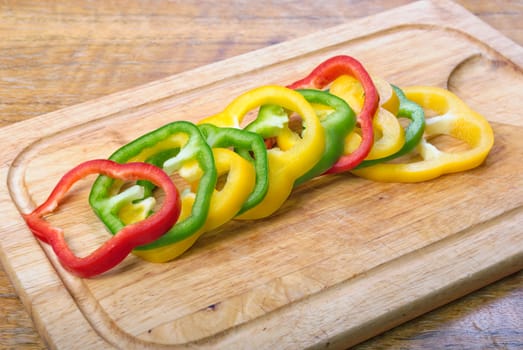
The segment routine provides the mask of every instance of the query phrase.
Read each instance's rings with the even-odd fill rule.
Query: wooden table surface
[[[185,2],[133,0],[123,1],[88,1],[72,0],[67,2],[39,1],[3,1],[0,5],[0,127],[81,102],[266,46],[302,36],[309,33],[411,2],[407,0],[281,1],[268,6],[250,0]],[[513,275],[359,345],[357,349],[401,348],[406,349],[437,348],[465,349],[488,348],[523,349],[523,272]],[[18,298],[4,271],[0,267],[0,348],[42,349],[46,347],[35,330],[29,315]],[[518,44],[523,46],[523,0],[490,1],[458,0],[462,5]]]

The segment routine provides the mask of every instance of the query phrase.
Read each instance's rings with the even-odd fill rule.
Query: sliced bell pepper
[[[262,105],[271,105],[280,106],[281,111],[275,116],[262,121],[254,121],[244,129],[260,134],[263,138],[276,137],[277,146],[267,150],[269,169],[269,187],[266,195],[260,203],[237,217],[239,219],[255,219],[269,216],[281,206],[291,193],[295,180],[311,169],[319,160],[323,154],[325,145],[325,137],[323,129],[312,107],[301,94],[288,88],[277,86],[262,86],[249,91],[237,97],[219,114],[201,120],[198,124],[212,124],[217,126],[241,128],[242,121],[247,113]],[[289,117],[284,109],[296,112],[302,120],[303,126],[299,139],[289,149],[282,149],[278,143],[281,139],[282,133],[291,132],[289,128],[283,128]]]
[[[372,80],[365,68],[359,61],[350,56],[340,55],[328,59],[316,67],[308,76],[287,86],[292,89],[311,88],[322,89],[339,77],[343,75],[349,75],[354,77],[359,80],[363,88],[365,96],[365,100],[362,109],[357,115],[357,121],[361,130],[362,139],[357,148],[349,154],[343,156],[325,173],[335,173],[344,172],[354,168],[368,156],[374,141],[372,122],[379,105],[379,96]]]
[[[224,148],[212,148],[213,152],[215,164],[218,174],[219,180],[217,184],[218,188],[214,190],[211,198],[209,211],[204,225],[198,230],[187,238],[165,245],[155,248],[144,250],[134,250],[134,254],[148,261],[159,263],[165,262],[174,259],[179,256],[192,246],[201,235],[222,225],[231,220],[240,210],[255,188],[255,172],[254,167],[250,162],[231,150]],[[193,205],[195,198],[194,192],[184,196],[183,201],[182,208],[189,208]],[[182,220],[189,214],[183,210],[179,220]],[[189,184],[193,187],[198,187],[198,179]],[[223,183],[220,179],[224,176]]]
[[[211,124],[201,124],[199,127],[207,142],[212,147],[231,147],[236,152],[253,164],[256,173],[255,178],[255,187],[247,200],[246,200],[238,214],[245,212],[261,202],[267,193],[269,184],[267,151],[265,146],[264,139],[258,134],[241,129],[221,127],[221,128]]]
[[[344,149],[344,139],[354,128],[356,121],[355,114],[348,104],[343,100],[325,91],[310,89],[298,89],[297,91],[304,96],[307,101],[312,104],[323,128],[325,132],[325,148],[324,153],[319,162],[305,174],[298,178],[293,186],[297,186],[313,178],[322,174],[327,170],[342,156]],[[293,134],[285,133],[282,138]],[[286,141],[282,140],[282,142],[288,143],[292,141]],[[331,107],[326,110],[325,107]]]
[[[374,138],[374,142],[368,155],[358,166],[370,160],[383,158],[399,151],[405,142],[405,134],[404,130],[396,116],[386,109],[382,107],[382,103],[387,104],[394,100],[395,94],[391,86],[384,82],[378,78],[373,79],[378,89],[380,100],[380,105],[372,121]],[[330,86],[330,92],[343,99],[356,111],[360,111],[365,98],[364,91],[359,81],[351,76],[344,75],[337,78]],[[361,141],[361,135],[357,132],[353,132],[346,137],[345,142],[345,149],[344,154],[351,154]]]
[[[375,131],[381,130],[382,137],[375,137],[376,140],[367,158],[356,167],[357,169],[397,158],[411,151],[420,141],[423,135],[425,124],[425,119],[423,109],[411,101],[407,100],[403,92],[398,87],[391,85],[383,79],[375,78],[373,80],[380,96],[380,107],[373,121],[373,126]],[[341,76],[332,83],[331,88],[331,92],[347,101],[355,110],[359,110],[363,102],[363,91],[359,82],[353,78],[348,76]],[[404,131],[399,122],[398,118],[406,118],[411,121]],[[348,144],[356,142],[348,139]]]
[[[133,253],[142,250],[157,248],[175,243],[184,240],[193,235],[204,226],[208,216],[211,199],[217,180],[217,174],[212,151],[196,125],[187,121],[175,121],[140,137],[119,149],[111,155],[109,159],[121,163],[150,161],[158,163],[170,175],[176,173],[190,183],[199,182],[194,194],[189,187],[182,192],[182,214],[174,226],[164,235],[159,239],[149,244],[136,247]],[[95,182],[91,190],[89,201],[94,211],[113,234],[117,232],[120,222],[113,217],[116,212],[128,221],[137,220],[137,213],[148,213],[154,202],[147,197],[140,201],[134,197],[132,201],[127,194],[132,188],[127,189],[120,193],[115,195],[119,190],[119,184],[107,177],[99,176]]]
[[[382,163],[352,171],[358,176],[377,181],[392,182],[417,182],[429,180],[445,174],[463,171],[477,167],[485,160],[494,143],[494,135],[491,127],[485,118],[473,110],[451,92],[442,88],[417,86],[405,88],[404,91],[406,98],[421,106],[426,111],[433,111],[439,115],[425,119],[425,134],[416,148],[416,154],[423,159],[404,162]],[[441,150],[429,141],[439,135],[447,135],[465,142],[469,148],[464,150],[448,151]]]
[[[398,118],[406,118],[411,121],[405,130],[405,139],[402,148],[394,153],[384,157],[380,158],[365,160],[355,169],[358,169],[396,159],[412,151],[421,141],[425,128],[425,115],[423,109],[415,103],[407,99],[402,90],[396,86],[392,86],[399,101],[399,107],[397,115]]]
[[[167,232],[176,222],[180,214],[180,199],[177,189],[167,174],[154,165],[143,163],[135,163],[119,164],[109,160],[92,160],[80,164],[65,174],[58,183],[46,201],[29,214],[23,214],[26,223],[35,236],[52,247],[60,262],[68,271],[80,277],[87,278],[106,272],[122,261],[136,246],[149,243],[157,239]],[[102,174],[106,176],[123,180],[131,180],[144,179],[152,182],[161,188],[165,195],[162,206],[158,211],[146,219],[131,225],[125,226],[114,213],[110,213],[117,234],[113,236],[97,249],[85,257],[78,257],[70,249],[60,228],[51,226],[43,217],[56,209],[74,183],[91,174]],[[133,186],[134,190],[129,192],[129,200],[140,196],[139,186]]]
[[[374,77],[373,81],[378,92],[379,98],[380,99],[379,103],[380,107],[384,108],[390,112],[394,115],[398,115],[400,100],[394,88],[389,82],[382,78],[378,77]],[[360,105],[364,102],[360,101]]]
[[[217,185],[220,189],[215,189],[211,197],[211,201],[205,225],[189,237],[175,243],[152,249],[137,251],[133,253],[148,261],[160,263],[175,259],[191,247],[202,234],[223,225],[240,212],[249,208],[260,202],[266,194],[268,186],[268,175],[267,154],[263,140],[259,135],[244,130],[231,128],[220,128],[210,124],[201,124],[199,128],[207,142],[212,147],[218,178]],[[184,197],[185,207],[190,208],[194,199],[194,195]],[[194,187],[198,185],[197,181],[189,184]],[[244,152],[244,159],[238,154]],[[187,214],[182,212],[181,219]]]

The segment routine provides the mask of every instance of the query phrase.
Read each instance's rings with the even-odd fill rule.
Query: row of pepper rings
[[[269,216],[280,208],[295,187],[318,176],[346,172],[377,181],[398,182],[416,182],[429,180],[444,174],[470,169],[482,164],[494,142],[492,129],[486,119],[471,109],[453,93],[442,88],[422,86],[401,89],[377,78],[372,79],[362,64],[353,57],[343,55],[333,57],[323,62],[306,77],[288,86],[261,86],[238,96],[222,112],[194,123],[187,121],[175,121],[140,137],[117,150],[106,160],[93,160],[80,164],[64,175],[47,200],[32,212],[22,216],[35,236],[52,247],[62,265],[72,273],[81,277],[92,277],[107,271],[117,265],[130,253],[152,262],[166,262],[177,257],[190,248],[203,233],[214,229],[233,219],[252,220]],[[89,202],[93,210],[114,236],[87,257],[77,257],[70,249],[61,230],[50,225],[43,217],[54,211],[73,183],[92,173],[100,174],[90,191]],[[429,141],[436,135],[448,135],[463,141],[468,145],[466,150],[442,151]],[[180,194],[172,179],[173,173],[182,178],[190,185]],[[156,200],[152,192],[158,187],[164,192],[161,209],[154,211]],[[258,108],[257,118],[244,127],[240,127],[248,112]],[[425,118],[425,110],[434,111],[438,116]],[[409,121],[404,128],[399,120]]]

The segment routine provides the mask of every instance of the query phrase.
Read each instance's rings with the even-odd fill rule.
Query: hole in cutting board
[[[511,124],[522,125],[520,114],[515,114],[510,111],[516,111],[520,109],[521,101],[513,96],[519,96],[523,90],[523,72],[517,67],[510,62],[504,59],[490,58],[482,54],[472,56],[458,65],[450,75],[447,83],[448,89],[457,95],[470,106],[488,119]]]

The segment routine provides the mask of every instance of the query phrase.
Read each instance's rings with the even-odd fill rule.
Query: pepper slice
[[[368,157],[355,168],[357,169],[394,159],[408,153],[414,149],[420,141],[423,136],[425,125],[425,116],[422,108],[413,102],[408,100],[401,89],[379,78],[373,78],[380,96],[380,106],[378,113],[373,122],[375,130],[382,130],[384,137],[375,142]],[[357,110],[360,108],[363,98],[363,92],[360,84],[354,78],[347,76],[342,76],[332,83],[331,88],[331,92],[344,99]],[[410,120],[409,124],[405,129],[404,134],[399,135],[397,128],[402,130],[397,119],[391,114],[395,114],[399,118],[405,118]],[[376,146],[383,141],[379,151]],[[382,117],[388,117],[384,120]],[[390,113],[383,111],[388,110]]]
[[[344,149],[344,139],[353,129],[356,123],[356,118],[352,109],[345,101],[338,97],[325,91],[309,89],[299,89],[297,90],[313,106],[323,128],[325,132],[325,149],[323,155],[317,164],[305,174],[300,177],[295,181],[294,186],[297,186],[313,178],[322,174],[327,170],[342,156]],[[295,142],[295,137],[290,140],[285,140],[286,136],[295,135],[290,133],[286,133],[282,135],[280,142],[291,143]],[[263,113],[262,108],[259,113]],[[326,110],[325,107],[331,107]]]
[[[384,107],[386,106],[395,107],[393,102],[398,99],[392,87],[381,79],[375,78],[373,80],[380,96],[380,105],[372,121],[374,138],[374,142],[368,155],[358,166],[370,160],[383,158],[393,154],[399,151],[405,143],[405,132],[397,117]],[[330,92],[343,99],[356,111],[360,111],[365,98],[363,89],[358,80],[350,76],[344,75],[337,78],[330,86]],[[353,132],[345,139],[345,154],[350,154],[358,146],[361,141],[361,137],[357,132]]]
[[[112,154],[109,159],[121,163],[141,161],[155,162],[170,175],[176,173],[190,183],[198,181],[198,185],[195,190],[194,201],[185,199],[193,193],[189,188],[182,192],[182,214],[174,226],[164,235],[154,242],[136,247],[133,253],[142,250],[157,248],[175,243],[188,238],[204,226],[208,216],[211,199],[217,180],[217,174],[212,151],[196,125],[187,121],[176,121],[162,127],[142,136],[122,147]],[[107,177],[99,176],[95,182],[91,190],[89,201],[94,211],[112,233],[116,233],[119,226],[115,224],[115,220],[112,213],[119,212],[121,216],[129,219],[136,218],[136,213],[148,213],[147,206],[153,206],[148,196],[141,200],[136,199],[129,201],[127,193],[130,188],[115,196],[112,194],[119,191],[119,184]]]
[[[264,139],[258,134],[241,129],[221,127],[221,128],[211,124],[201,124],[199,127],[207,142],[212,147],[231,147],[236,152],[253,164],[255,171],[255,186],[249,197],[242,206],[238,214],[240,214],[252,208],[261,202],[267,193],[269,184],[268,169],[268,162],[266,149]]]
[[[156,248],[144,250],[134,250],[134,254],[148,261],[159,263],[168,261],[174,259],[179,256],[191,247],[202,234],[218,227],[231,220],[239,211],[249,197],[255,187],[255,171],[253,166],[250,162],[231,150],[224,148],[212,148],[215,164],[219,178],[226,177],[223,182],[218,180],[217,186],[220,188],[214,190],[211,198],[209,211],[205,223],[201,228],[185,239],[177,241],[173,243]],[[188,211],[183,209],[191,208],[195,199],[194,193],[184,196],[180,221],[188,215]],[[198,180],[190,184],[193,188],[198,186]]]
[[[493,131],[487,120],[469,107],[455,95],[449,91],[441,88],[417,86],[405,88],[403,91],[408,99],[421,106],[425,110],[435,111],[439,115],[426,119],[425,134],[416,148],[417,153],[423,160],[416,160],[406,163],[382,163],[352,171],[358,176],[377,181],[392,182],[418,182],[433,179],[441,175],[471,169],[478,166],[484,161],[493,145],[494,141]],[[463,141],[468,145],[468,149],[451,152],[438,149],[435,145],[430,143],[431,138],[439,135],[447,135]]]
[[[362,139],[356,150],[349,154],[341,157],[326,173],[335,173],[344,172],[354,168],[362,161],[366,158],[370,151],[374,141],[372,125],[372,121],[379,105],[379,97],[375,86],[370,76],[362,64],[352,56],[340,55],[328,59],[316,67],[308,76],[289,85],[290,89],[311,88],[322,89],[332,82],[338,77],[342,75],[349,75],[354,77],[359,80],[364,89],[365,99],[361,112],[357,116],[357,121],[361,129]]]
[[[212,146],[213,157],[218,178],[224,180],[217,184],[220,189],[215,189],[210,197],[210,206],[204,225],[187,237],[161,246],[143,250],[134,250],[134,254],[146,260],[153,262],[164,262],[174,259],[190,248],[203,233],[216,228],[227,222],[240,212],[254,206],[262,200],[268,188],[267,163],[267,155],[263,139],[258,135],[244,130],[229,128],[219,128],[209,124],[199,125],[199,130],[209,146]],[[126,223],[132,223],[147,216],[148,207],[133,202],[132,206],[125,206],[124,210],[120,210],[120,215]],[[178,148],[168,148],[150,156],[146,161],[160,166],[179,152]],[[185,192],[183,198],[182,211],[180,222],[188,217],[195,202],[195,195],[191,192]],[[186,178],[192,188],[196,190],[199,186],[199,176],[187,176],[190,171],[186,169]],[[231,147],[238,151],[245,151],[245,158],[229,149],[222,147]],[[144,183],[147,193],[151,193],[154,186]],[[198,167],[193,172],[198,173]]]
[[[246,200],[239,213],[246,211],[259,203],[263,199],[267,192],[268,188],[268,165],[267,154],[264,139],[258,134],[241,129],[224,127],[220,127],[210,124],[203,124],[198,126],[203,136],[211,148],[230,148],[247,160],[253,164],[256,173],[255,178],[255,187],[247,200]],[[178,152],[175,148],[158,153],[145,161],[160,166],[167,159],[173,156]],[[150,186],[150,183],[142,183],[146,189],[146,193],[150,193],[154,187]]]
[[[46,201],[29,214],[23,214],[26,223],[35,236],[52,247],[60,262],[68,271],[80,277],[89,278],[105,272],[117,265],[131,252],[134,247],[154,241],[167,232],[176,222],[180,213],[180,198],[177,190],[167,174],[157,167],[147,163],[137,163],[119,164],[109,160],[92,160],[80,164],[65,174],[55,187]],[[107,176],[124,180],[146,179],[163,189],[165,196],[162,206],[158,211],[146,219],[131,225],[125,226],[115,215],[113,220],[119,234],[113,236],[93,252],[85,257],[78,257],[71,250],[66,241],[62,230],[50,225],[43,217],[56,209],[74,183],[91,174],[103,174]]]
[[[257,119],[247,126],[246,130],[258,133],[264,138],[275,137],[278,144],[283,132],[292,132],[287,128],[283,128],[289,117],[283,108],[294,111],[300,116],[304,125],[299,139],[289,149],[283,149],[276,147],[267,150],[269,169],[269,187],[266,195],[260,203],[237,217],[239,219],[257,219],[271,215],[281,206],[291,193],[295,180],[311,169],[319,160],[324,152],[325,142],[325,137],[323,129],[312,107],[301,94],[293,90],[279,86],[262,86],[249,91],[239,96],[234,100],[220,113],[202,120],[200,124],[212,124],[217,126],[241,128],[241,123],[248,112],[262,105],[274,105],[281,110],[275,116],[262,121]]]
[[[422,107],[407,99],[404,93],[399,87],[392,85],[393,88],[400,101],[397,116],[399,118],[406,118],[411,121],[405,130],[405,140],[403,145],[399,151],[388,156],[376,159],[365,160],[355,169],[358,169],[392,160],[400,157],[412,151],[420,142],[423,137],[423,135],[425,128],[425,114]]]

